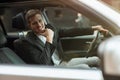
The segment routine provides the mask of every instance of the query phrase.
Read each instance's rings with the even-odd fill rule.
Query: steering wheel
[[[95,51],[101,41],[101,35],[99,31],[97,29],[95,32],[94,30],[94,35],[95,37],[90,44],[87,54],[88,53],[87,57],[88,56],[96,55],[93,53],[91,53]]]

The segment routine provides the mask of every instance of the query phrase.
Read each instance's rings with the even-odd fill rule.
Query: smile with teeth
[[[44,28],[42,26],[37,29],[42,30],[44,29]]]

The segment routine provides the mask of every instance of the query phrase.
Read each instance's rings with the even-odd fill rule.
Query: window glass
[[[46,8],[46,12],[48,17],[50,21],[50,23],[52,23],[55,27],[59,28],[63,27],[61,28],[66,27],[75,27],[86,28],[96,24],[96,23],[91,20],[80,13],[78,12],[76,12],[68,8],[63,8],[49,7],[50,8]]]

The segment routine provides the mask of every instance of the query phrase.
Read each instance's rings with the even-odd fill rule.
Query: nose
[[[37,26],[41,27],[42,25],[42,23],[38,22],[37,21]]]

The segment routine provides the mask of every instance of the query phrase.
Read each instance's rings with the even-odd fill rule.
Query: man
[[[25,45],[23,46],[19,45],[19,48],[16,48],[17,53],[22,54],[23,59],[28,63],[33,64],[50,65],[56,65],[71,66],[80,65],[78,66],[85,65],[86,67],[90,67],[86,65],[87,63],[89,66],[89,62],[90,64],[92,63],[97,64],[99,63],[99,59],[97,57],[85,58],[79,58],[73,59],[69,62],[66,62],[62,61],[62,51],[60,42],[59,38],[62,37],[68,37],[80,35],[85,35],[92,32],[93,30],[94,29],[84,30],[79,28],[69,29],[62,29],[58,30],[53,27],[50,25],[45,25],[44,21],[43,20],[42,13],[37,9],[32,9],[27,12],[25,17],[28,23],[29,28],[31,29],[26,36],[26,38],[21,41],[21,44]],[[98,30],[104,33],[107,33],[107,30],[104,29],[100,26],[95,27],[95,25],[93,28]]]

